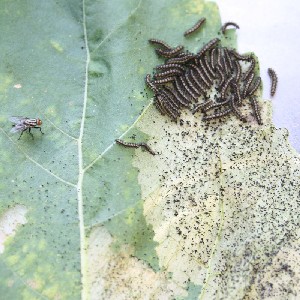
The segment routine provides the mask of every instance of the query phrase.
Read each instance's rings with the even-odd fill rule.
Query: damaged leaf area
[[[155,233],[154,240],[159,243],[156,248],[161,269],[172,273],[172,277],[179,285],[184,286],[190,281],[203,287],[199,299],[285,299],[299,295],[299,243],[299,188],[300,164],[299,157],[287,142],[287,131],[273,128],[270,122],[269,104],[261,101],[264,111],[264,126],[238,124],[234,117],[226,119],[226,123],[218,121],[209,125],[199,124],[199,120],[190,114],[184,116],[180,126],[159,118],[156,111],[149,112],[149,116],[139,128],[153,138],[154,144],[160,154],[153,158],[150,167],[139,154],[134,163],[140,170],[139,178],[145,200],[144,211],[147,220],[153,227]],[[154,166],[157,171],[149,177],[150,169]],[[158,129],[163,128],[163,133]]]
[[[299,156],[288,144],[286,131],[274,128],[271,121],[271,105],[269,101],[258,100],[264,126],[257,125],[251,107],[246,105],[240,109],[249,122],[242,123],[233,115],[204,124],[200,111],[194,114],[185,110],[176,124],[160,114],[153,106],[153,95],[145,86],[144,78],[157,65],[163,63],[148,42],[149,37],[161,39],[173,46],[182,45],[194,54],[212,38],[219,38],[222,46],[236,49],[236,30],[228,29],[225,36],[219,32],[222,24],[216,3],[191,0],[150,1],[136,0],[93,1],[37,1],[3,0],[0,15],[0,26],[2,30],[0,76],[1,121],[0,134],[1,155],[0,161],[0,298],[7,299],[117,299],[286,299],[299,297],[299,189],[300,173]],[[21,139],[10,133],[11,125],[7,120],[15,115],[41,118],[44,135],[34,131],[34,140],[25,132]],[[125,148],[115,143],[115,138],[131,142],[146,142],[157,154],[153,156],[142,149]],[[185,39],[183,33],[202,17],[207,19],[204,28]],[[255,73],[259,75],[258,64]]]

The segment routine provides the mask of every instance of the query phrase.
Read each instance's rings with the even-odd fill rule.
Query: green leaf
[[[40,1],[2,0],[0,14],[1,37],[0,94],[2,107],[0,135],[1,152],[0,167],[0,294],[3,299],[192,299],[243,299],[284,298],[299,293],[299,235],[299,157],[288,144],[286,131],[274,129],[271,123],[270,103],[260,100],[265,126],[257,126],[252,118],[249,124],[243,125],[233,117],[207,127],[198,116],[185,111],[182,124],[175,124],[159,114],[152,105],[152,95],[145,89],[144,78],[161,60],[156,57],[153,47],[146,42],[150,38],[160,38],[172,45],[184,44],[189,51],[196,51],[212,38],[219,36],[223,46],[236,47],[236,32],[230,29],[225,36],[219,34],[221,23],[216,3],[190,0],[150,1]],[[35,130],[33,139],[25,133],[21,139],[10,133],[11,125],[7,118],[14,115],[42,118],[45,135]],[[126,149],[114,143],[115,138],[148,142],[159,155],[153,156],[141,150]],[[201,17],[207,17],[207,22],[202,31],[187,38],[182,33]],[[244,113],[251,114],[246,107]]]

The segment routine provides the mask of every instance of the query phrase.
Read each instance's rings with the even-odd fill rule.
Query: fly
[[[21,133],[18,139],[19,140],[24,132],[28,129],[28,133],[32,136],[32,140],[34,138],[32,132],[31,134],[31,129],[35,128],[39,129],[42,134],[44,134],[41,129],[42,121],[38,118],[31,118],[19,116],[12,116],[14,117],[10,117],[9,120],[10,121],[14,123],[13,127],[11,130],[12,133]]]

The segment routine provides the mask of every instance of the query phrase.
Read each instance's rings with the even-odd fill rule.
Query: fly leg
[[[31,128],[34,128],[39,129],[42,134],[44,134],[44,131],[43,133],[41,127],[37,126],[34,127]]]
[[[32,133],[31,132],[31,128],[28,128],[28,132],[31,136],[33,140],[34,138],[34,137]]]
[[[43,133],[41,127],[36,127],[34,128],[38,128],[43,135],[44,133],[44,131]]]
[[[26,128],[24,131],[23,129],[18,139],[19,141],[21,137],[24,132],[25,130],[26,132]]]

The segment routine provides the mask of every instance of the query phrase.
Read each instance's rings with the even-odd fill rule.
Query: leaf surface
[[[281,299],[299,293],[299,246],[297,242],[299,226],[299,157],[288,145],[285,131],[275,129],[271,123],[270,104],[261,101],[265,126],[258,127],[252,118],[249,125],[242,125],[234,118],[208,126],[201,122],[201,116],[184,113],[180,124],[172,123],[153,108],[150,91],[145,90],[144,78],[160,61],[146,40],[159,37],[172,45],[183,44],[193,53],[212,38],[219,36],[224,46],[236,47],[236,36],[232,29],[225,37],[218,34],[221,24],[217,6],[213,3],[201,1],[97,1],[5,1],[1,3],[0,19],[1,35],[0,95],[2,107],[0,135],[1,150],[0,167],[0,294],[6,299],[137,299],[145,298],[168,299],[212,299],[216,298]],[[11,128],[7,118],[16,115],[42,118],[44,135],[35,130],[33,139],[25,133],[20,140],[9,132]],[[141,150],[125,149],[114,143],[115,138],[139,141],[147,141],[159,155],[153,156]],[[184,39],[183,32],[203,16],[207,18],[207,24],[199,34]]]

